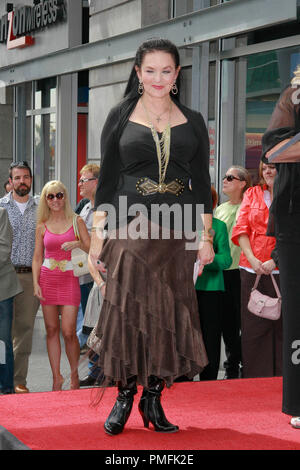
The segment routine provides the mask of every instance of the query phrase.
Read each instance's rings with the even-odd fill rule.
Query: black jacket
[[[300,242],[300,163],[276,163],[277,175],[274,182],[274,192],[273,201],[270,210],[270,217],[268,227],[268,235],[275,236],[279,241],[296,242]],[[294,87],[288,87],[282,93],[277,103],[271,118],[269,126],[262,139],[262,161],[269,163],[265,155],[268,151],[280,142],[293,136],[300,131],[299,106],[294,104],[292,100],[292,96],[295,91]]]

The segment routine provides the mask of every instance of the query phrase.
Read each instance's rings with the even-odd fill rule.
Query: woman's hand
[[[91,230],[91,236],[89,252],[88,261],[89,266],[91,274],[96,282],[99,275],[99,271],[105,272],[103,270],[104,266],[99,259],[101,254],[104,241],[104,228],[106,217],[106,212],[94,212],[93,221],[93,226]]]
[[[276,265],[273,259],[271,259],[267,261],[263,263],[262,263],[261,267],[264,272],[264,274],[268,275],[272,273],[272,272],[276,267]]]
[[[34,296],[38,298],[40,300],[44,301],[45,299],[42,294],[42,291],[40,286],[38,285],[40,284],[36,284],[34,287]]]
[[[198,257],[201,261],[201,265],[204,266],[213,262],[215,254],[213,248],[212,244],[208,241],[202,241],[201,240],[200,245],[198,252]]]
[[[104,263],[98,259],[97,263],[97,267],[98,271],[103,272],[101,273],[106,273],[106,269]]]
[[[61,249],[65,251],[69,251],[80,247],[80,241],[77,240],[75,241],[64,242],[61,246]]]
[[[251,266],[255,273],[259,275],[266,274],[265,270],[264,270],[262,261],[255,257],[253,253],[249,238],[247,234],[241,234],[238,239],[239,240],[239,244],[242,250]]]
[[[262,266],[263,264],[262,262],[253,255],[251,258],[249,256],[248,260],[251,265],[252,269],[254,270],[256,274],[263,275],[261,274],[266,274]]]

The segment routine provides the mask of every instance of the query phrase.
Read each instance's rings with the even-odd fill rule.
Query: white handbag
[[[76,248],[72,250],[71,255],[71,260],[73,267],[73,272],[74,276],[78,277],[89,273],[88,260],[88,254],[79,248]],[[77,216],[76,214],[73,218],[73,227],[75,235],[75,237],[79,240],[80,240],[79,229],[78,231],[77,220]]]

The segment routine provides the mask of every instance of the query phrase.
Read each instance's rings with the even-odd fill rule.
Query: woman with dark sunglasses
[[[225,347],[226,360],[224,361],[225,374],[224,378],[229,379],[239,378],[241,374],[242,361],[241,358],[241,335],[240,331],[241,325],[241,305],[240,301],[241,287],[239,264],[241,249],[231,241],[232,231],[237,219],[237,215],[245,192],[251,185],[251,177],[248,171],[244,167],[238,166],[231,166],[227,171],[223,179],[223,193],[228,197],[228,201],[218,206],[215,212],[215,217],[226,223],[229,239],[230,250],[232,261],[231,266],[223,271],[225,290],[223,294],[222,307],[222,334]]]
[[[247,307],[251,291],[255,282],[257,274],[261,275],[258,288],[262,293],[271,297],[277,297],[270,274],[276,274],[277,283],[279,283],[279,272],[275,262],[272,258],[272,253],[275,247],[275,238],[266,235],[269,216],[269,210],[273,197],[273,188],[276,171],[275,165],[261,164],[259,168],[259,184],[250,188],[245,192],[239,213],[238,219],[232,233],[232,242],[241,247],[241,255],[239,263],[241,275],[241,336],[243,371],[243,378],[280,376],[282,372],[282,323],[281,318],[275,321],[258,317],[249,311]]]
[[[43,187],[38,208],[35,250],[32,265],[34,289],[34,295],[41,301],[47,336],[47,347],[50,364],[53,376],[53,390],[61,390],[64,379],[60,372],[60,362],[61,354],[59,313],[61,316],[61,325],[67,357],[71,368],[71,389],[79,388],[78,369],[78,363],[80,351],[76,330],[77,313],[81,297],[78,277],[74,277],[71,259],[71,250],[79,247],[88,253],[90,242],[89,235],[84,222],[79,216],[77,220],[77,224],[80,240],[76,239],[73,226],[74,217],[76,217],[71,207],[66,187],[59,181],[50,181]]]

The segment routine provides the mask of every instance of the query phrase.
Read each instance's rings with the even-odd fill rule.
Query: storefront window
[[[300,47],[272,51],[249,56],[247,62],[246,104],[246,120],[245,165],[251,171],[255,183],[257,179],[257,170],[261,155],[261,142],[262,136],[268,126],[269,121],[275,105],[282,90],[289,84],[294,71],[300,62]]]
[[[55,179],[55,158],[56,150],[56,113],[46,114],[34,116],[34,190],[36,194],[41,192],[43,187],[46,182]]]
[[[33,158],[34,180],[34,193],[39,194],[47,181],[55,179],[56,133],[56,77],[37,81],[33,83],[34,90],[33,117]]]
[[[34,194],[39,194],[47,181],[55,179],[56,145],[56,77],[22,84],[15,87],[14,112],[14,160],[26,160],[31,165],[34,175],[33,190]]]
[[[173,5],[174,12],[174,16],[177,17],[203,8],[207,8],[211,6],[215,6],[226,1],[231,1],[229,0],[177,0],[173,0],[174,6]]]
[[[56,107],[56,78],[54,77],[34,82],[34,109],[39,109],[52,107]]]

